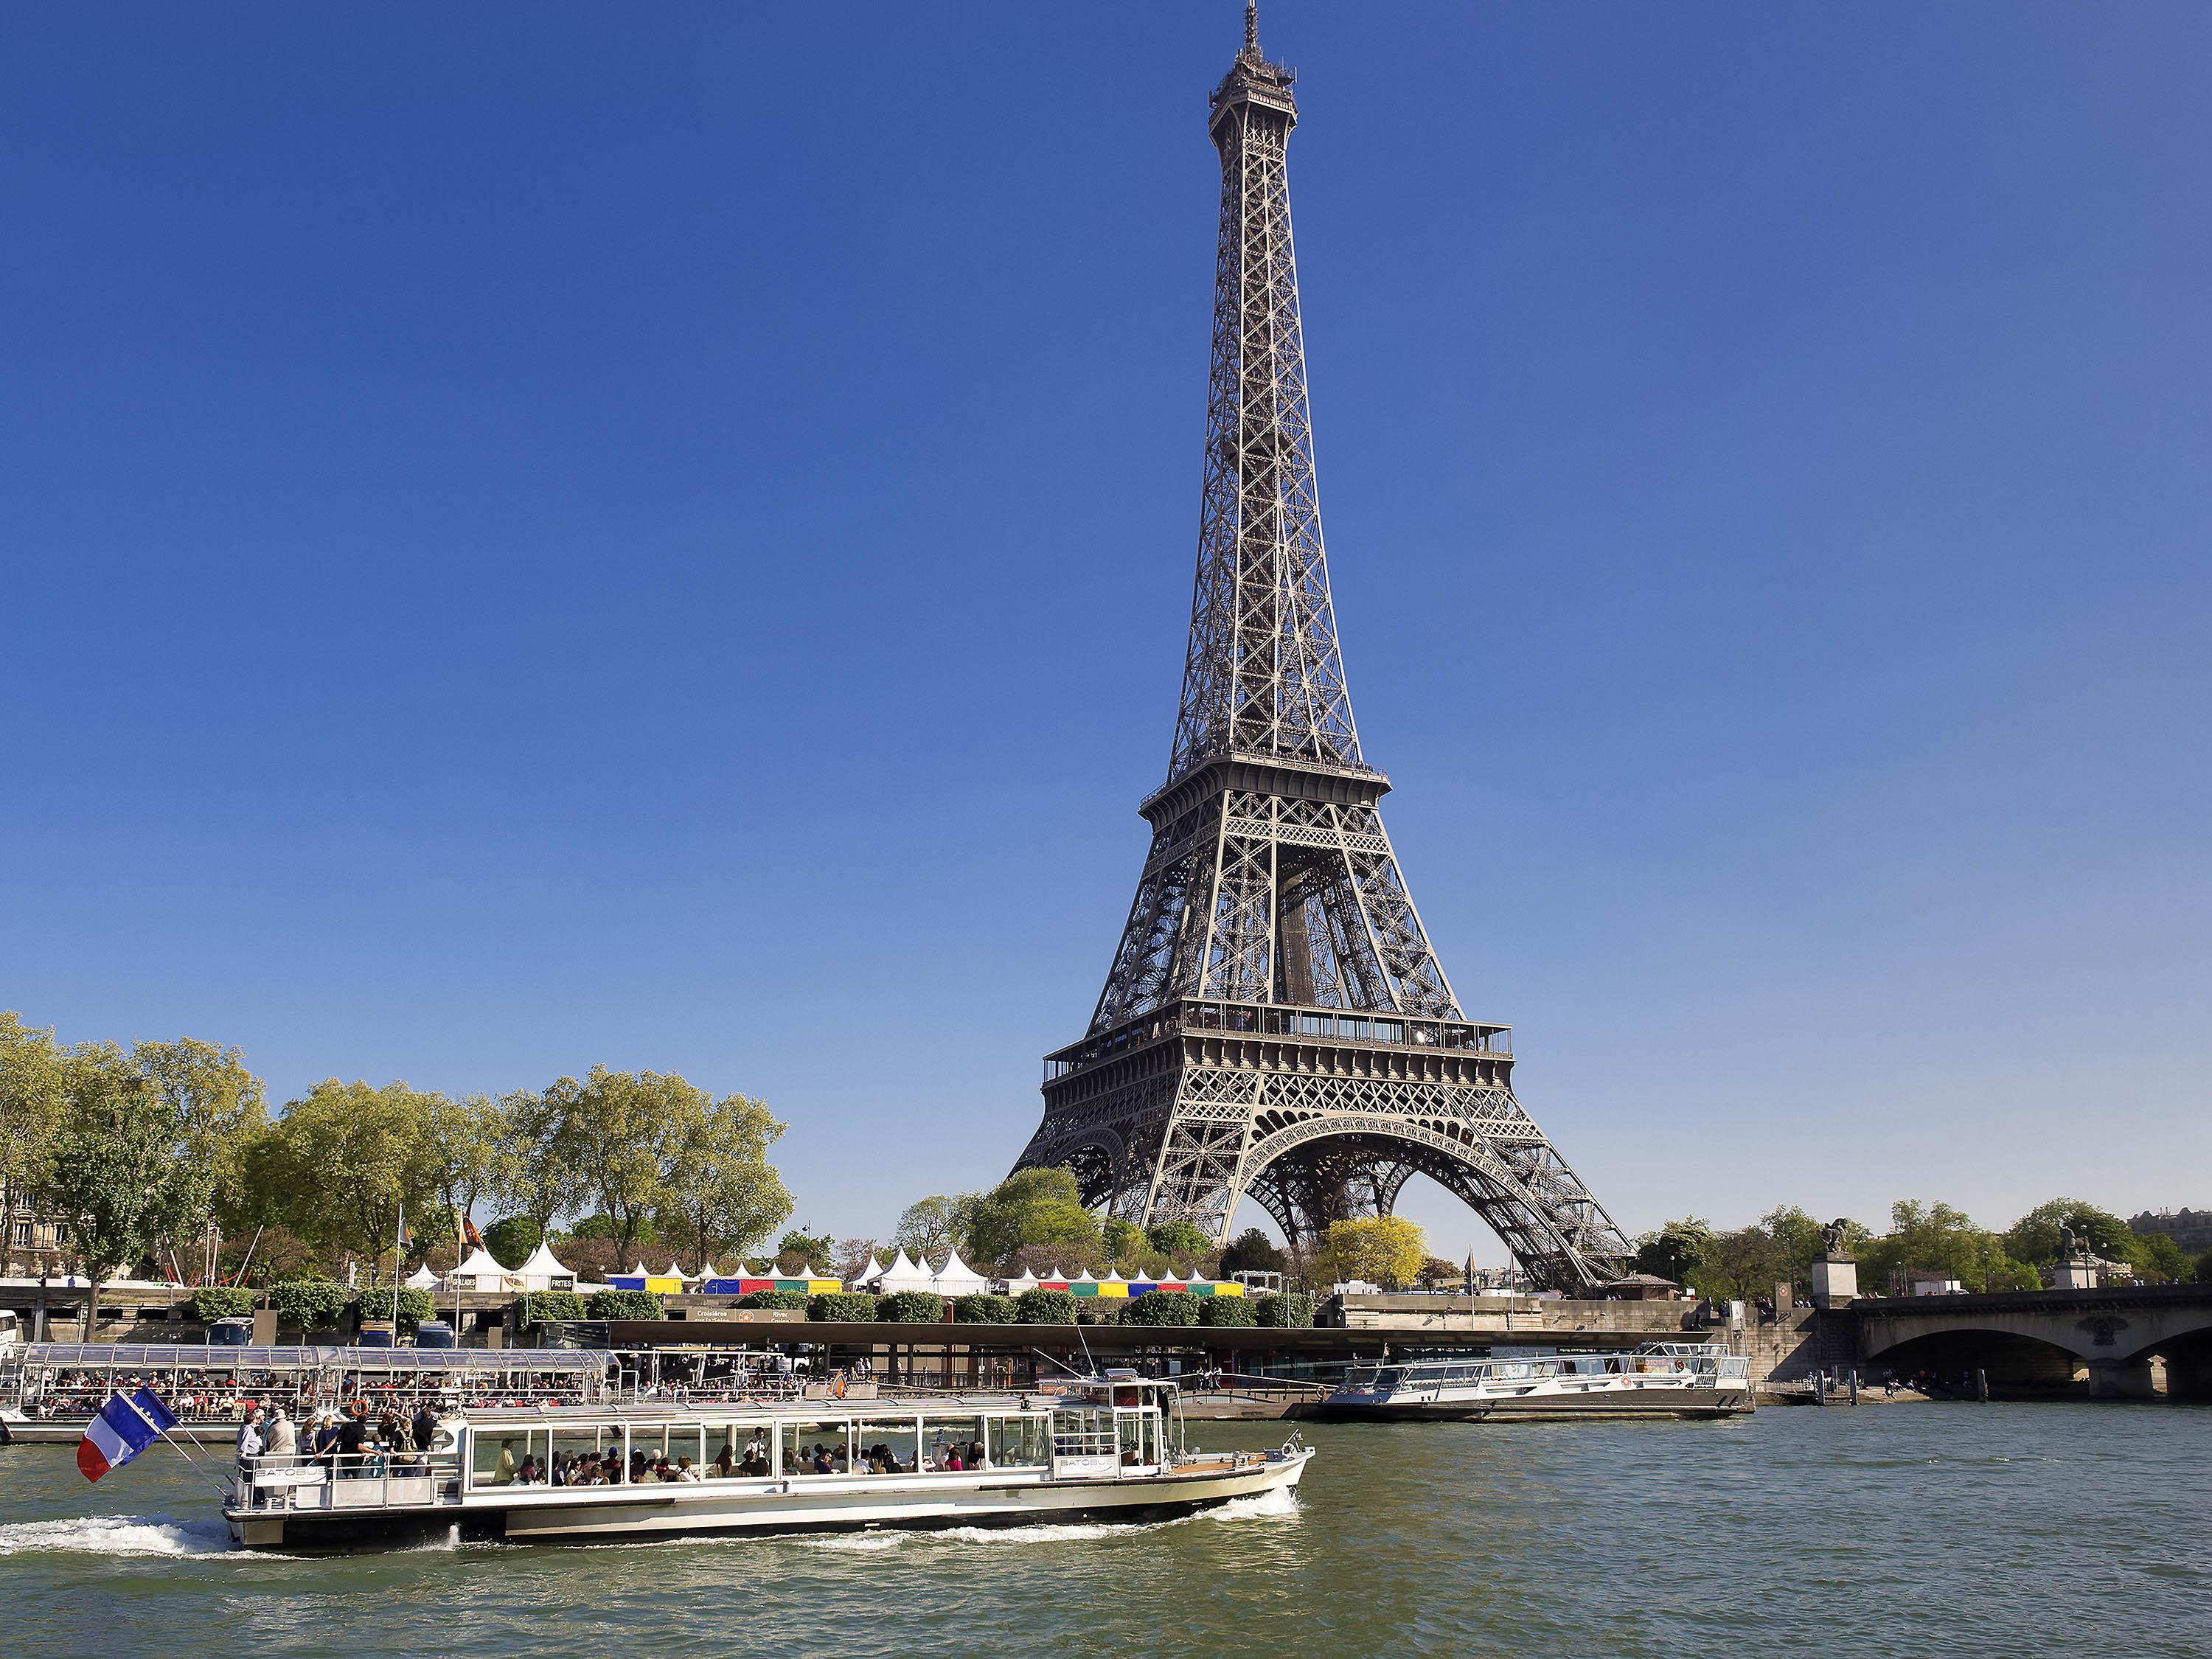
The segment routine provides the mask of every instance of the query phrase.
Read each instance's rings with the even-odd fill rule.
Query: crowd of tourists
[[[318,1409],[295,1421],[282,1405],[250,1407],[237,1436],[236,1450],[240,1467],[264,1469],[318,1467],[329,1480],[428,1472],[431,1452],[449,1449],[453,1441],[449,1431],[441,1435],[442,1414],[435,1405],[422,1401],[410,1418],[388,1405],[373,1418],[366,1402]]]

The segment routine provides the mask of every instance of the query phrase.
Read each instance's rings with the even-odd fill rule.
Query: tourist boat
[[[612,1373],[608,1355],[584,1351],[230,1346],[223,1344],[86,1344],[33,1342],[0,1352],[0,1443],[75,1444],[111,1393],[149,1387],[180,1419],[173,1436],[200,1443],[234,1439],[249,1406],[282,1406],[296,1420],[321,1407],[360,1402],[411,1407],[425,1399],[453,1410],[501,1405],[596,1404],[606,1399]]]
[[[234,1539],[248,1548],[309,1548],[432,1536],[515,1541],[647,1540],[685,1534],[1000,1527],[1042,1522],[1149,1521],[1181,1516],[1246,1497],[1295,1488],[1312,1453],[1294,1437],[1275,1451],[1206,1455],[1187,1447],[1175,1384],[1117,1371],[1023,1395],[956,1394],[690,1407],[482,1413],[446,1421],[428,1453],[363,1455],[330,1462],[264,1457],[242,1462],[222,1510]],[[621,1477],[608,1484],[580,1484],[569,1476],[612,1469]],[[672,1478],[641,1478],[658,1465]]]
[[[1755,1407],[1747,1359],[1693,1343],[1658,1341],[1620,1353],[1516,1352],[1500,1349],[1483,1358],[1395,1361],[1356,1369],[1312,1413],[1319,1418],[1343,1420],[1468,1420],[1627,1417],[1711,1418],[1749,1412]]]

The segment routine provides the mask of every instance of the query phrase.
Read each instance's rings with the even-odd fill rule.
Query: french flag
[[[89,1482],[97,1482],[104,1474],[133,1459],[178,1421],[150,1389],[141,1389],[133,1398],[114,1394],[91,1420],[76,1451],[76,1465]]]

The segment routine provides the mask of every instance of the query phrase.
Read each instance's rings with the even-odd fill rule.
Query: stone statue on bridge
[[[1847,1218],[1838,1218],[1820,1230],[1825,1255],[1828,1259],[1837,1261],[1851,1260],[1845,1249],[1851,1224]]]

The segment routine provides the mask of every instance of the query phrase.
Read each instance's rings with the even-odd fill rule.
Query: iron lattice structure
[[[1140,805],[1153,836],[1119,947],[1085,1037],[1047,1058],[1044,1119],[1015,1167],[1062,1164],[1074,1170],[1086,1201],[1141,1224],[1184,1218],[1218,1242],[1243,1197],[1256,1198],[1291,1237],[1312,1238],[1333,1219],[1389,1212],[1410,1176],[1426,1173],[1478,1211],[1538,1284],[1568,1291],[1619,1276],[1629,1251],[1620,1232],[1514,1097],[1508,1028],[1466,1019],[1412,902],[1377,807],[1390,781],[1364,759],[1338,646],[1316,485],[1285,157],[1297,113],[1291,71],[1265,58],[1248,4],[1244,48],[1211,98],[1211,132],[1223,167],[1204,483],[1190,635],[1168,781]]]

